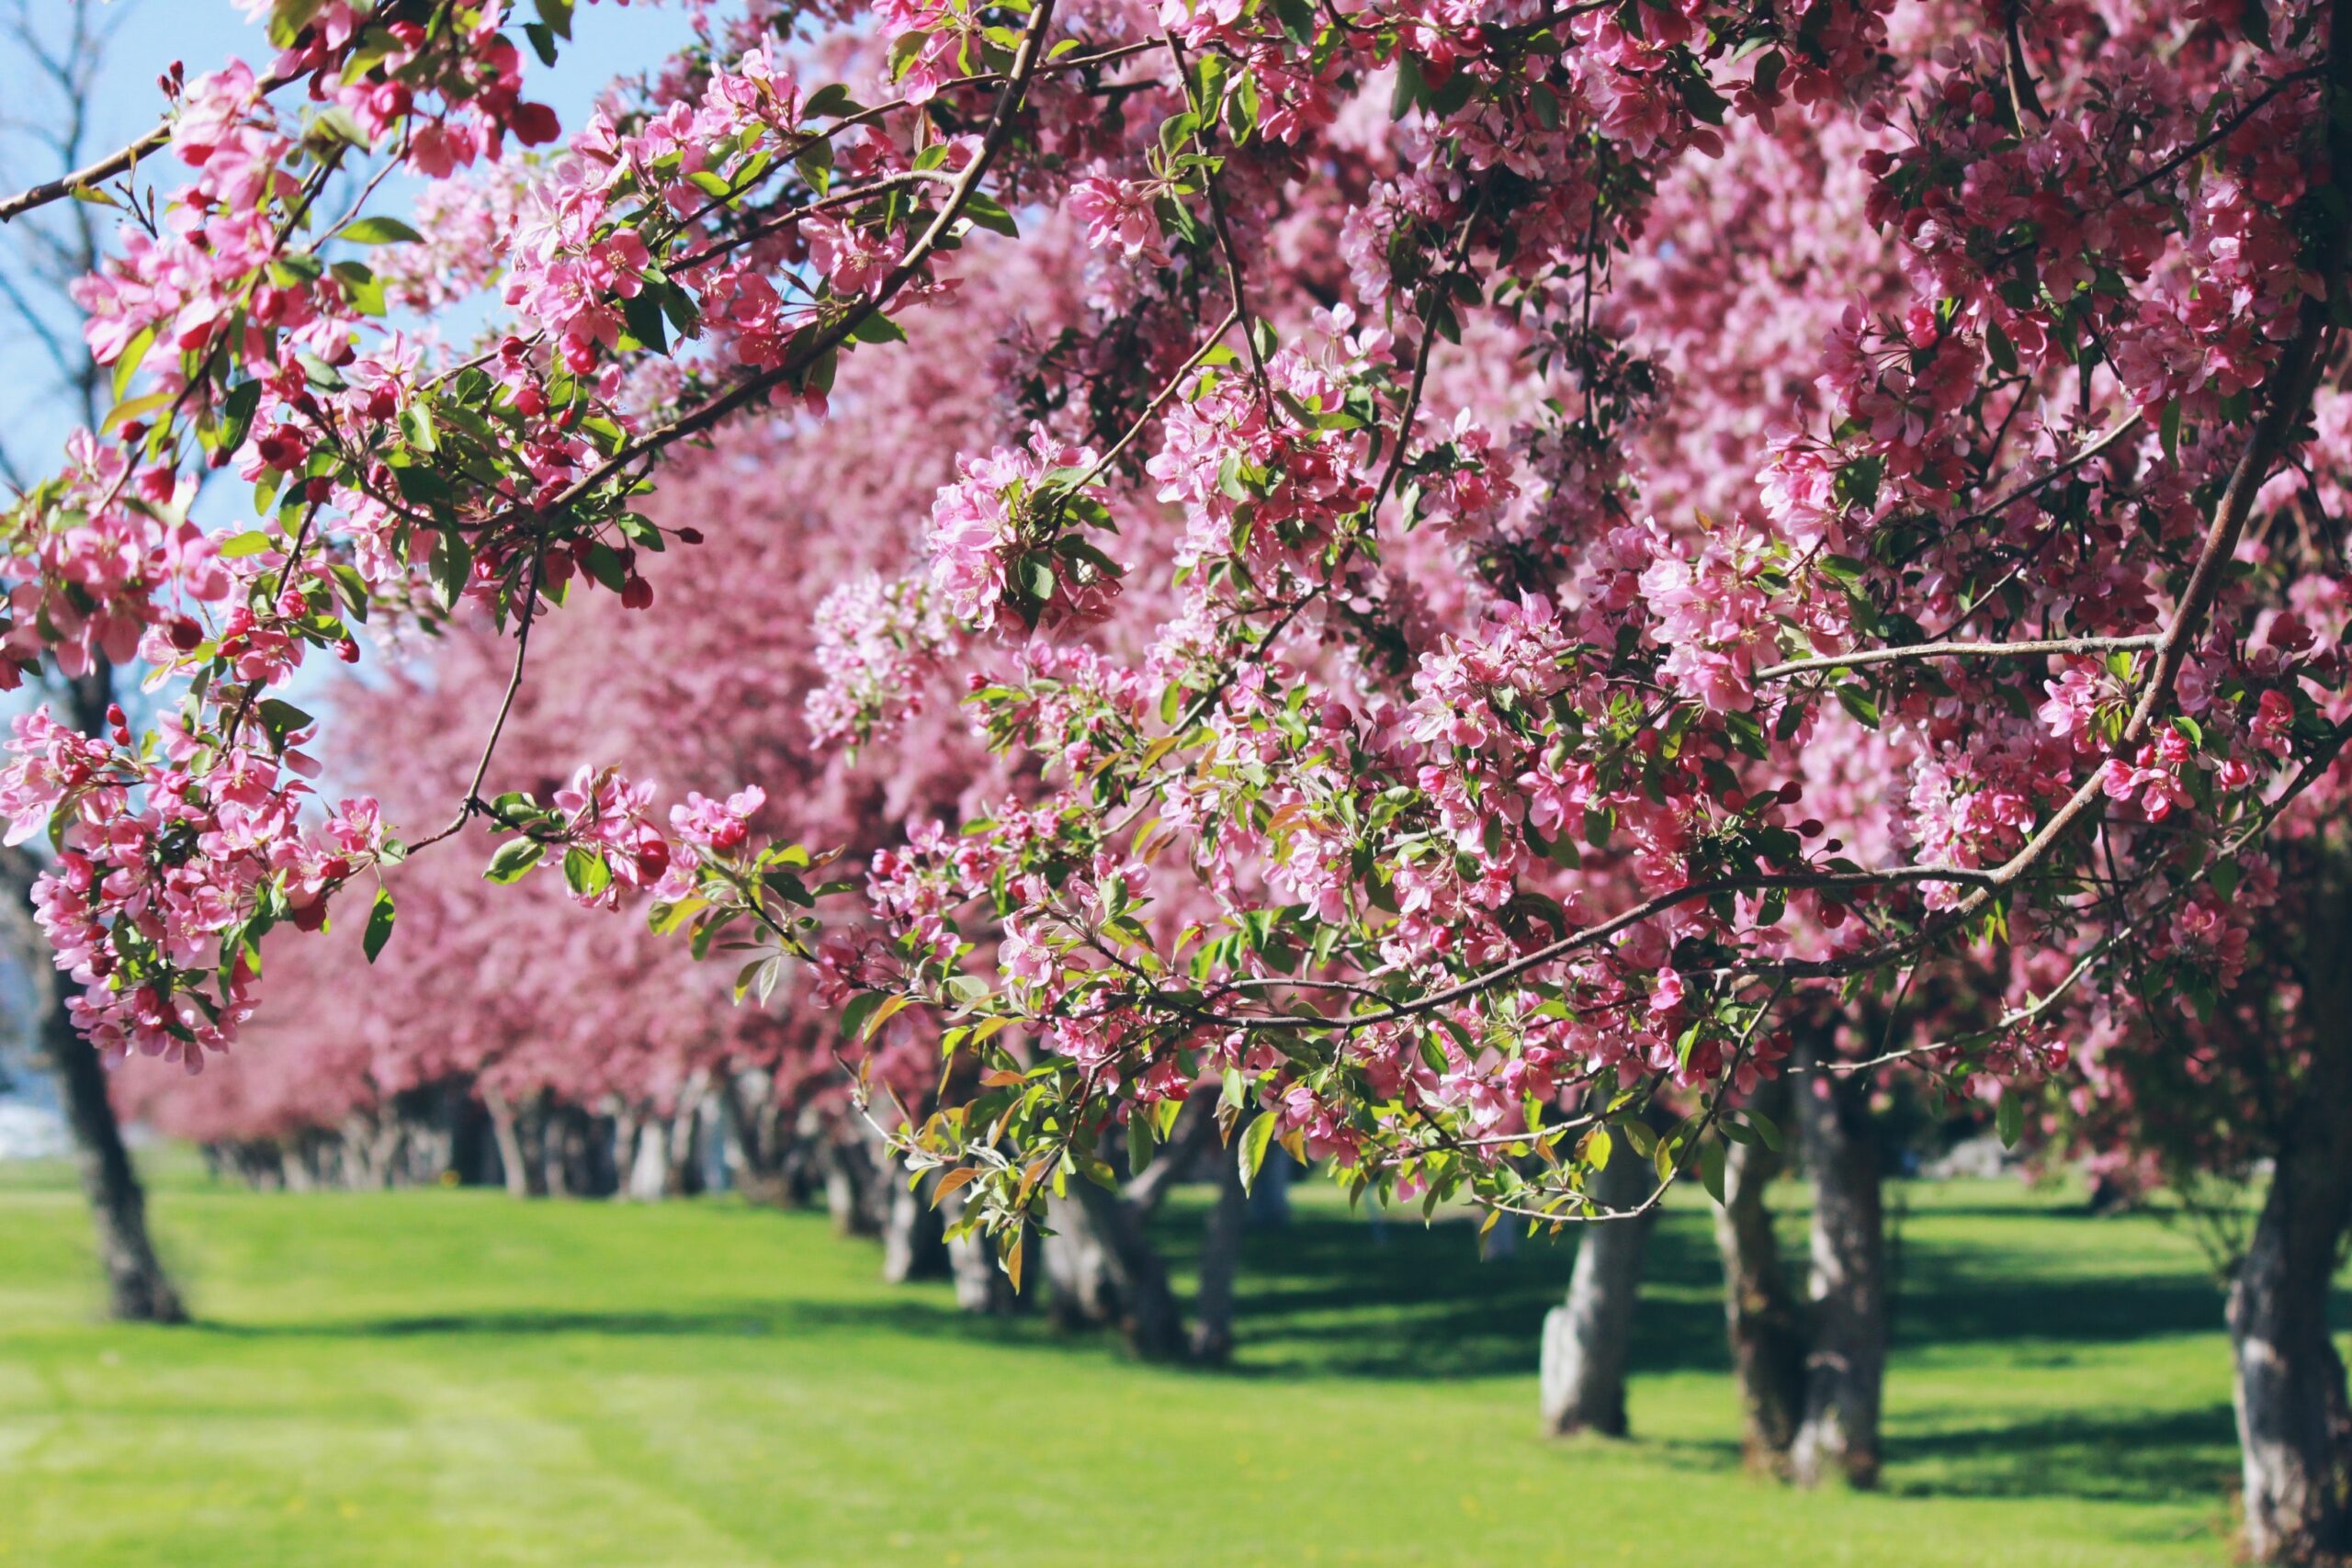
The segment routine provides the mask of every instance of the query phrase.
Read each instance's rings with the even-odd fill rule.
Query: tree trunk
[[[970,1314],[1002,1316],[1023,1310],[1034,1294],[1034,1270],[1025,1270],[1022,1287],[1017,1290],[999,1262],[994,1242],[976,1233],[955,1237],[945,1243],[959,1309]],[[961,1189],[948,1194],[942,1206],[944,1228],[952,1228],[962,1216],[965,1197]],[[1024,1257],[1036,1260],[1041,1248],[1031,1227],[1024,1247]]]
[[[93,1218],[100,1262],[107,1279],[110,1314],[119,1320],[176,1324],[187,1316],[153,1249],[146,1224],[144,1194],[108,1094],[106,1070],[96,1051],[74,1026],[66,1006],[73,983],[57,971],[29,913],[29,892],[40,868],[30,856],[12,848],[0,857],[0,881],[6,884],[0,908],[7,945],[17,954],[32,993],[34,1043],[55,1085],[74,1140],[77,1170]]]
[[[1268,1150],[1265,1161],[1254,1179],[1247,1198],[1246,1221],[1250,1227],[1262,1229],[1281,1229],[1289,1225],[1291,1215],[1290,1192],[1299,1166],[1279,1144]]]
[[[843,1236],[878,1236],[886,1227],[887,1200],[879,1190],[880,1179],[867,1141],[849,1128],[837,1128],[827,1140],[824,1186],[827,1206],[836,1235]]]
[[[1049,1199],[1041,1251],[1049,1290],[1046,1311],[1056,1328],[1070,1333],[1111,1325],[1119,1315],[1119,1293],[1105,1247],[1086,1209],[1073,1196]]]
[[[1786,1280],[1768,1200],[1768,1187],[1782,1165],[1781,1155],[1760,1144],[1731,1144],[1725,1153],[1724,1201],[1713,1213],[1714,1233],[1724,1271],[1726,1327],[1742,1407],[1744,1455],[1749,1466],[1775,1473],[1784,1472],[1802,1418],[1804,1399],[1806,1347],[1803,1314]],[[1763,1110],[1785,1125],[1788,1096],[1781,1092]]]
[[[1539,1369],[1541,1414],[1544,1431],[1556,1437],[1589,1431],[1617,1438],[1627,1433],[1626,1362],[1645,1250],[1656,1214],[1655,1211],[1635,1218],[1593,1222],[1579,1227],[1579,1244],[1566,1303],[1546,1313]],[[1613,1140],[1611,1158],[1595,1179],[1592,1196],[1611,1209],[1631,1208],[1647,1198],[1657,1183],[1654,1171],[1622,1135]]]
[[[2233,1363],[2233,1401],[2241,1442],[2246,1546],[2249,1558],[2262,1563],[2306,1564],[2352,1560],[2352,1406],[2347,1406],[2346,1372],[2326,1322],[2327,1299],[2347,1213],[2346,1149],[2306,1146],[2281,1151],[2264,1206],[2231,1288],[2227,1309]]]
[[[1879,1145],[1863,1075],[1819,1070],[1836,1058],[1829,1041],[1808,1031],[1800,1036],[1797,1062],[1805,1068],[1794,1084],[1795,1114],[1814,1194],[1811,1242],[1812,1341],[1806,1362],[1804,1411],[1792,1452],[1792,1472],[1798,1483],[1810,1487],[1840,1473],[1853,1487],[1875,1487],[1880,1471],[1880,1414],[1886,1345],[1886,1313]]]
[[[539,1146],[542,1122],[533,1108],[516,1108],[498,1090],[485,1086],[482,1091],[484,1103],[489,1111],[504,1184],[509,1194],[517,1198],[545,1197],[547,1192],[543,1155]]]
[[[947,1278],[950,1270],[944,1234],[945,1217],[931,1200],[939,1178],[934,1170],[910,1184],[906,1168],[894,1155],[884,1167],[889,1189],[888,1216],[884,1230],[883,1279],[888,1283]]]
[[[761,1206],[788,1206],[797,1200],[785,1168],[791,1142],[775,1090],[773,1075],[763,1068],[719,1074],[718,1085],[727,1132],[726,1149],[731,1181],[745,1201]]]
[[[1070,1181],[1071,1195],[1101,1246],[1102,1261],[1117,1293],[1116,1319],[1129,1347],[1138,1356],[1150,1359],[1173,1359],[1183,1356],[1186,1347],[1182,1322],[1162,1262],[1144,1234],[1141,1216],[1125,1199],[1080,1177]]]
[[[2327,1322],[2328,1299],[2346,1230],[2352,1223],[2352,893],[2337,888],[2305,928],[2303,1012],[2311,1042],[2310,1066],[2281,1127],[2268,1192],[2231,1286],[2226,1312],[2233,1347],[2233,1402],[2242,1450],[2245,1546],[2249,1559],[2262,1563],[2305,1564],[2352,1561],[2352,1402]]]
[[[119,1320],[171,1324],[185,1322],[187,1315],[153,1247],[146,1222],[144,1195],[108,1098],[105,1070],[96,1052],[74,1028],[61,1003],[44,1008],[40,1026],[41,1052],[56,1083],[74,1140],[77,1168],[94,1219],[100,1259],[107,1279],[111,1315]]]
[[[672,1195],[665,1119],[652,1114],[639,1115],[633,1110],[615,1115],[617,1156],[628,1163],[624,1189],[627,1198],[636,1201],[660,1201]]]
[[[1198,1361],[1218,1364],[1229,1359],[1232,1348],[1236,1280],[1250,1193],[1244,1192],[1238,1158],[1228,1156],[1217,1162],[1221,1172],[1217,1199],[1205,1222],[1191,1342],[1192,1356]],[[1261,1170],[1261,1178],[1275,1169],[1276,1156],[1288,1160],[1283,1150],[1274,1149]]]
[[[574,1106],[550,1103],[545,1114],[541,1153],[546,1191],[551,1197],[574,1198],[596,1195],[600,1162],[591,1144],[597,1128],[587,1112]]]
[[[701,1129],[704,1101],[708,1092],[709,1074],[699,1067],[690,1074],[664,1126],[666,1140],[665,1188],[671,1196],[693,1197],[704,1190],[700,1156],[704,1143]]]

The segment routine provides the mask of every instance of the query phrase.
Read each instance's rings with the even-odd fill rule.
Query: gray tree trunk
[[[1655,1211],[1635,1218],[1596,1222],[1580,1225],[1578,1247],[1566,1303],[1546,1313],[1540,1367],[1540,1413],[1546,1434],[1563,1436],[1588,1431],[1618,1438],[1627,1433],[1626,1363],[1646,1243],[1655,1220]],[[1610,1209],[1637,1206],[1656,1187],[1656,1172],[1622,1134],[1613,1140],[1611,1161],[1595,1178],[1591,1196]]]
[[[1144,1233],[1141,1213],[1118,1195],[1080,1177],[1069,1183],[1075,1207],[1082,1213],[1100,1247],[1103,1267],[1116,1292],[1116,1321],[1131,1350],[1148,1360],[1180,1359],[1187,1349],[1182,1322],[1162,1261]]]
[[[6,886],[0,905],[7,945],[17,954],[31,990],[34,1011],[31,1029],[40,1056],[54,1081],[74,1141],[77,1171],[93,1219],[99,1260],[107,1279],[110,1314],[119,1320],[177,1324],[187,1315],[153,1248],[146,1223],[144,1194],[109,1098],[106,1071],[96,1051],[74,1026],[66,1008],[73,983],[57,971],[29,913],[29,891],[40,868],[30,856],[12,848],[0,856],[0,878]],[[82,683],[76,682],[76,716],[83,719]],[[96,718],[103,724],[103,695]]]
[[[671,1181],[666,1119],[656,1115],[631,1112],[616,1117],[616,1143],[628,1162],[624,1191],[630,1201],[657,1202],[674,1195]]]
[[[823,1180],[827,1205],[836,1235],[879,1236],[887,1226],[888,1199],[867,1140],[852,1127],[836,1128],[827,1141]]]
[[[937,1172],[926,1172],[921,1180],[910,1185],[904,1164],[892,1156],[885,1168],[888,1188],[888,1209],[884,1233],[883,1278],[891,1283],[947,1278],[951,1270],[944,1234],[946,1217],[931,1201],[938,1180]]]
[[[1299,1168],[1286,1150],[1278,1145],[1271,1147],[1248,1195],[1247,1222],[1251,1228],[1280,1229],[1287,1226],[1291,1217],[1290,1190]]]
[[[2291,1149],[2280,1155],[2245,1257],[2239,1264],[2227,1303],[2233,1367],[2233,1402],[2241,1443],[2246,1549],[2255,1562],[2287,1564],[2332,1563],[2352,1560],[2352,1406],[2347,1406],[2346,1372],[2326,1322],[2327,1300],[2347,1210],[2346,1148]]]
[[[1234,1342],[1235,1290],[1250,1196],[1243,1189],[1238,1159],[1229,1156],[1217,1162],[1220,1169],[1217,1199],[1205,1221],[1190,1347],[1194,1360],[1218,1364],[1229,1359]],[[1260,1179],[1273,1170],[1276,1156],[1288,1156],[1278,1149],[1271,1151]]]
[[[1788,1282],[1774,1232],[1767,1189],[1782,1166],[1781,1156],[1763,1145],[1731,1145],[1726,1150],[1724,1203],[1713,1212],[1714,1233],[1724,1272],[1726,1328],[1742,1408],[1744,1456],[1751,1467],[1776,1473],[1784,1472],[1804,1413],[1806,1348],[1804,1317]],[[1775,1094],[1765,1111],[1785,1124],[1788,1097]]]
[[[747,1069],[719,1074],[717,1087],[727,1130],[726,1149],[731,1182],[746,1201],[760,1206],[786,1206],[797,1201],[785,1168],[792,1141],[775,1095],[773,1075],[764,1069]]]
[[[1067,1332],[1111,1325],[1117,1320],[1120,1309],[1118,1287],[1103,1243],[1089,1213],[1074,1195],[1049,1199],[1041,1251],[1048,1288],[1047,1315],[1055,1326]]]
[[[492,1120],[494,1142],[499,1155],[504,1185],[510,1195],[518,1198],[545,1197],[548,1190],[541,1139],[544,1120],[536,1105],[516,1107],[496,1089],[485,1087],[481,1093]]]
[[[2299,1565],[2352,1561],[2352,1401],[2327,1321],[2328,1300],[2346,1231],[2352,1223],[2352,893],[2338,888],[2305,932],[2303,1010],[2312,1044],[2309,1073],[2298,1087],[2280,1134],[2268,1192],[2232,1283],[2226,1312],[2233,1348],[2233,1403],[2240,1438],[2246,1553],[2255,1562]]]
[[[1805,1068],[1793,1086],[1794,1111],[1814,1196],[1811,1238],[1812,1340],[1807,1359],[1804,1416],[1792,1450],[1792,1474],[1806,1487],[1840,1475],[1853,1487],[1875,1487],[1881,1467],[1880,1416],[1886,1348],[1886,1314],[1880,1150],[1864,1075],[1817,1070],[1835,1059],[1833,1048],[1819,1033],[1800,1033],[1796,1062]]]
[[[612,1123],[576,1106],[550,1102],[545,1113],[541,1152],[547,1195],[560,1198],[587,1198],[613,1190],[617,1184],[616,1159],[608,1147]]]
[[[974,1234],[958,1236],[945,1243],[959,1308],[967,1313],[987,1315],[1009,1315],[1023,1309],[1033,1296],[1035,1263],[1032,1261],[1018,1290],[1000,1264],[994,1242],[984,1236]],[[963,1216],[964,1194],[961,1189],[948,1194],[942,1206],[944,1227],[950,1228]],[[1024,1245],[1024,1258],[1037,1260],[1042,1248],[1032,1229]]]

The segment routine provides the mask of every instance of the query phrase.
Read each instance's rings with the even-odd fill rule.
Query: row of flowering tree
[[[559,876],[583,904],[629,903],[763,1000],[803,964],[859,1043],[922,1016],[956,1084],[884,1122],[1017,1278],[1041,1206],[1148,1168],[1207,1082],[1246,1181],[1278,1141],[1391,1201],[1472,1199],[1512,1224],[1636,1219],[1685,1175],[1720,1192],[1732,1154],[1783,1135],[1753,1096],[1826,1018],[1868,1003],[1932,1025],[1895,1047],[1946,1085],[2004,1105],[2067,1061],[2060,1025],[2085,997],[2130,992],[2164,1015],[2223,1009],[2289,838],[2325,843],[2340,747],[2340,373],[2352,17],[2343,5],[1598,1],[1316,5],[1302,0],[690,6],[699,43],[567,140],[526,71],[594,18],[565,0],[247,0],[279,54],[183,81],[157,133],[74,178],[0,202],[0,217],[77,194],[125,206],[123,249],[81,292],[119,402],[9,516],[13,661],[144,660],[157,716],[93,736],[35,716],[0,792],[20,833],[51,833],[40,908],[96,1043],[198,1066],[253,1018],[265,933],[343,919],[372,957],[398,940],[400,863],[494,836],[490,881]],[[748,417],[792,411],[842,486],[898,461],[889,440],[831,442],[826,406],[927,316],[1022,351],[943,399],[1009,399],[1031,428],[967,452],[932,505],[922,565],[884,583],[776,552],[744,570],[816,576],[834,637],[817,729],[865,747],[890,740],[944,676],[1012,788],[849,866],[779,793],[775,827],[749,790],[657,803],[624,757],[556,784],[501,763],[543,625],[596,594],[677,630],[649,657],[683,669],[728,612],[661,587],[690,533],[646,509],[668,460]],[[2352,1183],[2322,1155],[2331,1185],[2273,1188],[2233,1303],[2250,1544],[2267,1558],[2347,1546],[2343,1383],[2322,1310]],[[312,803],[318,722],[288,692],[311,658],[464,614],[503,636],[510,676],[473,752],[434,812]],[[1035,332],[977,281],[1056,207],[1089,231],[1080,308]],[[485,340],[444,348],[430,323],[493,279],[508,314]],[[247,521],[209,532],[187,511],[207,468],[252,486]],[[1626,1148],[1657,1178],[1630,1202],[1596,1179]],[[501,956],[560,969],[556,941]]]

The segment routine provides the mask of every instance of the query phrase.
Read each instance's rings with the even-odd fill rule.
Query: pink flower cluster
[[[962,460],[957,479],[941,488],[933,505],[926,550],[930,558],[930,583],[946,615],[981,633],[1001,627],[1012,616],[1035,624],[1083,624],[1104,617],[1118,592],[1117,578],[1089,572],[1051,550],[1060,527],[1058,484],[1064,491],[1093,468],[1096,455],[1089,448],[1054,442],[1040,426],[1023,445]]]
[[[572,897],[586,907],[616,909],[624,887],[668,903],[689,897],[704,886],[704,869],[745,860],[752,846],[751,822],[765,803],[765,792],[753,785],[718,801],[692,791],[669,811],[667,834],[651,818],[657,787],[650,781],[630,781],[616,769],[582,765],[568,784],[549,796],[559,818],[553,840],[569,852],[587,855],[603,867],[603,876],[582,876],[567,865]]]
[[[119,707],[111,712],[111,739],[87,737],[55,721],[44,708],[14,720],[13,761],[0,770],[0,811],[9,818],[8,842],[22,841],[49,819],[59,853],[35,884],[36,917],[55,948],[55,964],[85,989],[68,1002],[76,1025],[111,1062],[132,1051],[202,1068],[204,1052],[226,1050],[252,1010],[250,947],[278,919],[313,931],[325,920],[330,895],[380,860],[386,845],[373,799],[345,799],[320,828],[306,826],[300,816],[316,764],[292,747],[275,752],[243,743],[214,747],[166,722],[159,749],[136,747]]]
[[[826,680],[807,696],[805,709],[814,739],[824,747],[889,738],[923,707],[925,682],[939,671],[955,643],[954,626],[934,604],[927,584],[916,579],[889,580],[866,572],[833,587],[816,610],[814,659]]]

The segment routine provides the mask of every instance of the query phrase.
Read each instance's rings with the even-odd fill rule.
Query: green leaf
[[[1702,1184],[1710,1195],[1720,1207],[1724,1203],[1724,1182],[1725,1145],[1720,1141],[1711,1139],[1702,1145],[1700,1153],[1700,1173]]]
[[[1018,237],[1017,225],[1012,214],[999,203],[983,194],[974,191],[966,198],[964,213],[975,225],[1011,237]]]
[[[356,220],[341,231],[341,237],[355,243],[375,245],[396,243],[411,243],[422,242],[423,237],[417,231],[400,220],[383,215],[370,215]]]
[[[627,575],[617,552],[602,541],[592,541],[583,564],[585,569],[595,581],[612,592],[619,592],[625,585]]]
[[[912,998],[903,995],[894,995],[886,998],[875,1008],[858,1032],[860,1041],[870,1041],[890,1019],[911,1004]]]
[[[470,578],[474,558],[470,543],[453,529],[444,529],[437,534],[429,566],[438,596],[444,607],[454,610]],[[396,474],[421,470],[395,470]]]
[[[2004,1092],[1996,1108],[1996,1123],[1998,1135],[2005,1148],[2014,1148],[2022,1132],[2023,1107],[2021,1097],[2012,1087]]]
[[[879,992],[862,992],[849,999],[843,1010],[842,1021],[843,1032],[846,1036],[855,1037],[860,1034],[867,1019],[885,999]]]
[[[602,895],[612,881],[611,869],[603,857],[576,846],[566,849],[563,863],[565,879],[571,891],[583,898],[593,898]]]
[[[503,845],[492,856],[484,873],[485,879],[510,885],[521,878],[543,855],[543,846],[536,840],[521,838]]]
[[[1041,604],[1050,601],[1056,590],[1056,578],[1051,565],[1046,555],[1034,553],[1022,558],[1017,569],[1020,587],[1027,596]]]
[[[314,722],[314,716],[288,702],[274,697],[261,700],[256,711],[265,728],[273,737],[281,740],[288,735],[309,727]]]
[[[1834,694],[1848,713],[1867,728],[1876,729],[1880,724],[1880,713],[1875,700],[1867,688],[1858,683],[1837,686]]]
[[[857,112],[860,107],[847,87],[841,83],[831,83],[820,88],[808,98],[803,107],[803,118],[809,119],[829,116],[839,116]]]
[[[1714,89],[1702,72],[1695,69],[1678,77],[1677,83],[1687,107],[1695,118],[1710,125],[1720,126],[1724,123],[1727,103]]]
[[[224,558],[240,558],[262,553],[273,547],[273,541],[266,535],[257,531],[247,530],[230,536],[219,543],[216,552]]]
[[[1997,323],[1988,323],[1985,333],[1985,344],[1990,359],[1996,369],[2006,376],[2018,373],[2018,363],[2014,344],[2007,335]]]
[[[535,0],[537,13],[540,20],[556,37],[568,40],[571,38],[571,26],[574,0]]]
[[[168,405],[176,395],[169,391],[159,391],[146,394],[117,404],[102,420],[100,428],[102,433],[113,431],[122,425]]]
[[[651,290],[642,290],[636,295],[622,300],[622,313],[628,335],[643,346],[656,354],[667,354],[668,341],[666,321],[659,300]]]
[[[363,938],[364,952],[369,963],[374,963],[392,934],[396,918],[394,901],[389,890],[379,888],[370,910]]]
[[[151,326],[142,329],[128,344],[113,367],[111,387],[114,397],[121,399],[155,339],[154,329]]]
[[[1250,1124],[1242,1135],[1238,1156],[1240,1177],[1245,1194],[1251,1190],[1273,1138],[1277,1119],[1273,1114],[1261,1112]]]

